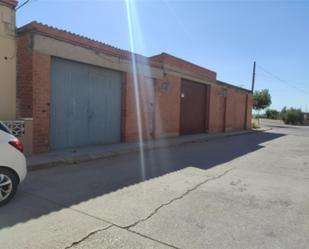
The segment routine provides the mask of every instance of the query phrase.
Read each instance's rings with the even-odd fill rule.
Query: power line
[[[256,77],[257,76],[269,79],[273,79],[275,78],[264,71],[261,70],[259,73],[256,73]],[[296,84],[294,84],[296,88],[297,87],[300,85],[304,84],[305,83],[299,84],[294,83]],[[276,81],[279,83],[281,82]],[[306,91],[305,89],[304,91]]]
[[[303,89],[299,88],[292,84],[291,84],[285,80],[282,79],[276,75],[267,70],[261,66],[257,64],[258,69],[259,68],[266,73],[271,76],[278,81],[282,83],[299,91],[304,93],[309,94],[309,92]]]
[[[27,0],[24,2],[16,8],[16,11],[23,7],[31,1],[32,0]]]

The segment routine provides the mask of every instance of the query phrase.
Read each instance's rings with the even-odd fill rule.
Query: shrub
[[[259,124],[255,121],[252,121],[252,128],[255,129],[259,129],[260,128]]]
[[[284,107],[281,112],[281,117],[285,124],[299,125],[304,123],[304,115],[301,109],[292,108],[286,109],[288,108]]]
[[[280,118],[280,114],[279,111],[272,109],[267,109],[266,112],[266,118],[271,119],[278,119]]]

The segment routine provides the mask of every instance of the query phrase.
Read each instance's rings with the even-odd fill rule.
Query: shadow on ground
[[[0,208],[0,229],[12,226],[19,223],[25,222],[79,203],[105,194],[142,181],[141,176],[141,169],[139,157],[137,153],[124,155],[75,165],[71,165],[30,172],[25,182],[21,185],[16,197],[11,203],[4,207]],[[149,179],[179,170],[191,166],[203,169],[207,169],[221,164],[262,148],[262,143],[278,138],[285,135],[266,132],[268,133],[253,133],[249,134],[223,138],[214,141],[193,143],[174,147],[145,152],[145,166],[146,178]]]

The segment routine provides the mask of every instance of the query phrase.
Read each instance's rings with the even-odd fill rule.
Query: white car
[[[7,204],[14,196],[17,190],[18,185],[25,179],[27,172],[26,164],[26,160],[23,151],[23,146],[21,142],[15,137],[11,135],[7,127],[0,121],[0,206]]]

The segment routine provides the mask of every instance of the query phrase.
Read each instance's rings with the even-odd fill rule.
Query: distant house
[[[0,3],[0,120],[11,120],[16,118],[16,47],[15,24],[15,8],[17,4],[17,1],[9,0],[1,0]]]

